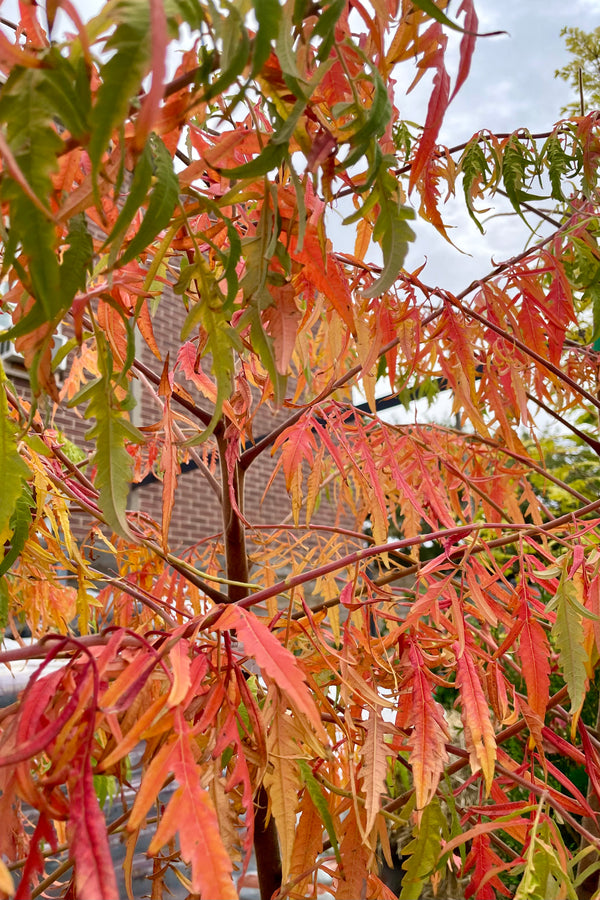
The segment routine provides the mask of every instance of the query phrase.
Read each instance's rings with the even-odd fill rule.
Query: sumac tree
[[[443,116],[468,75],[479,24],[472,0],[464,0],[450,19],[445,0],[220,3],[209,0],[111,0],[86,24],[74,0],[37,5],[21,0],[18,21],[0,26],[1,275],[7,340],[23,355],[28,387],[0,371],[0,533],[2,537],[0,596],[7,632],[23,646],[0,651],[1,663],[35,662],[27,688],[0,715],[0,890],[19,896],[118,897],[108,834],[123,835],[127,892],[138,838],[150,835],[153,897],[161,897],[169,869],[204,900],[235,898],[254,845],[262,898],[314,896],[322,872],[338,899],[394,897],[379,878],[380,859],[390,860],[389,828],[404,833],[402,897],[414,900],[432,881],[459,880],[465,897],[575,897],[592,878],[600,844],[595,811],[600,793],[600,734],[585,708],[600,648],[600,506],[545,464],[533,411],[544,410],[598,454],[600,284],[597,113],[563,120],[543,134],[478,132],[450,150],[437,142]],[[474,220],[501,190],[521,217],[533,216],[543,193],[545,232],[516,255],[456,293],[404,265],[414,228],[447,231],[441,198],[457,190]],[[205,496],[218,497],[223,513],[219,534],[191,534],[184,550],[170,544],[172,512],[190,460],[205,475]],[[400,398],[444,391],[460,428],[388,424],[378,415],[376,381]],[[243,499],[258,460],[270,456],[285,481],[287,508],[269,530],[256,528]],[[127,506],[130,487],[150,474],[163,482],[160,521]],[[403,93],[422,76],[432,85],[421,128],[402,121]],[[53,427],[63,406],[89,421],[86,446],[76,447]],[[180,342],[161,357],[154,333],[161,316],[181,321]],[[276,426],[263,435],[252,430],[259,410],[278,409]],[[449,29],[461,31],[457,71],[446,65]],[[158,415],[143,422],[137,412],[140,392],[151,392]],[[554,487],[571,498],[567,512],[556,515]],[[587,773],[588,784],[575,784],[563,761]],[[96,523],[83,535],[76,525],[83,512]],[[156,355],[153,368],[138,358],[144,344]],[[110,561],[101,574],[94,554],[100,549]]]

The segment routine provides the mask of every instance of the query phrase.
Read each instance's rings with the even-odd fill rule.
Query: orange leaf
[[[335,893],[336,900],[355,900],[360,897],[366,897],[367,864],[369,853],[362,837],[365,829],[361,830],[352,808],[344,821],[344,832],[340,847],[343,868],[342,868]]]
[[[297,823],[298,795],[302,783],[297,758],[302,752],[298,744],[296,724],[291,716],[287,715],[279,696],[275,706],[275,713],[268,736],[270,766],[264,777],[263,783],[268,793],[270,804],[270,811],[275,820],[280,845],[283,882],[287,881],[291,865],[293,848]]]
[[[268,308],[265,312],[265,319],[268,324],[267,330],[273,341],[273,346],[277,371],[283,375],[287,374],[291,357],[295,346],[299,322],[302,317],[297,307],[295,297],[295,290],[292,284],[286,283],[281,286],[271,285],[269,290],[275,301],[275,305]]]
[[[157,118],[164,91],[164,80],[166,69],[166,52],[169,36],[165,12],[162,0],[148,0],[150,11],[151,53],[151,68],[152,80],[150,89],[142,100],[141,107],[136,121],[134,141],[134,146],[138,151],[142,150]]]
[[[301,811],[299,821],[296,828],[290,867],[289,881],[295,882],[294,890],[299,895],[309,896],[308,885],[312,880],[315,861],[322,851],[323,845],[323,824],[310,796],[309,791],[305,790],[302,796],[300,807]]]
[[[177,449],[177,445],[173,431],[174,423],[170,395],[165,400],[162,424],[164,435],[161,454],[161,468],[163,472],[162,509],[162,543],[166,550],[168,546],[168,534],[174,505],[177,482],[177,477],[180,472],[180,467]]]
[[[208,792],[201,786],[200,773],[193,756],[190,744],[193,738],[183,717],[178,715],[178,734],[170,760],[174,774],[180,786],[173,794],[148,849],[148,854],[154,854],[178,832],[182,858],[192,867],[192,891],[204,897],[222,900],[237,900],[238,895],[231,876],[233,866],[220,837],[218,819]]]
[[[189,656],[189,641],[185,639],[181,639],[177,643],[169,652],[169,657],[171,662],[173,675],[173,684],[168,699],[168,705],[172,707],[176,706],[184,700],[191,685],[191,662]]]
[[[297,250],[297,245],[291,248],[290,253],[293,259],[303,264],[305,277],[314,288],[326,297],[352,333],[355,327],[352,305],[352,297],[347,280],[340,264],[333,254],[327,254],[324,260],[319,242],[314,234],[306,234],[302,250]]]
[[[523,675],[527,686],[527,698],[529,706],[543,720],[545,715],[549,697],[550,651],[548,640],[542,627],[531,615],[527,602],[523,602],[520,613],[524,623],[520,634],[519,653],[521,658]]]
[[[448,759],[445,744],[449,737],[441,706],[433,698],[431,685],[424,670],[424,662],[420,651],[413,643],[409,652],[410,661],[414,669],[414,675],[412,681],[412,719],[413,723],[412,750],[410,757],[416,796],[416,810],[421,811],[435,795],[441,774]]]
[[[270,677],[293,707],[307,718],[321,737],[327,741],[327,735],[322,725],[318,711],[311,694],[306,684],[304,673],[299,668],[297,659],[284,647],[279,642],[275,635],[251,612],[236,606],[228,606],[220,616],[215,627],[220,630],[236,629],[239,640],[243,643],[246,653],[254,657],[258,665],[265,674]]]
[[[470,753],[470,760],[472,771],[482,770],[488,792],[493,781],[496,756],[496,743],[488,707],[475,664],[467,648],[460,656],[460,646],[454,643],[453,648],[457,658],[456,682],[460,693],[462,704],[462,717],[465,730],[466,745]]]
[[[391,754],[391,749],[384,741],[386,730],[389,734],[390,727],[385,725],[379,710],[375,708],[370,711],[369,717],[364,725],[366,729],[366,735],[362,750],[362,765],[361,769],[362,787],[365,797],[365,806],[367,817],[365,828],[365,833],[369,836],[381,807],[381,795],[384,789],[388,766],[387,756]]]

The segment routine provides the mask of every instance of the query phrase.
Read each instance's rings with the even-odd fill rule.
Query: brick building
[[[169,541],[172,552],[178,554],[193,544],[221,531],[223,527],[221,504],[204,472],[191,459],[182,465],[169,532]],[[251,527],[291,523],[290,503],[282,473],[278,471],[266,494],[265,490],[272,476],[275,462],[269,447],[253,461],[246,478],[244,515]],[[142,370],[133,384],[136,406],[131,415],[133,423],[139,427],[148,428],[161,421],[162,401],[158,396],[156,381],[163,366],[141,339],[137,351]],[[180,300],[169,286],[165,287],[152,324],[163,361],[170,352],[171,363],[181,343],[180,335],[185,313]],[[54,427],[80,448],[86,448],[85,435],[92,423],[64,402],[56,406],[49,402],[40,409],[46,424]],[[145,514],[160,525],[163,487],[160,478],[151,473],[141,482],[132,484],[128,503],[129,509]],[[28,391],[27,374],[20,358],[11,345],[0,343],[0,351],[7,374],[20,394],[26,396]],[[275,409],[264,403],[257,411],[253,423],[254,441],[269,433],[289,417],[290,409]],[[205,465],[220,483],[220,471],[216,442],[210,440],[195,455],[201,454]],[[94,522],[85,514],[73,508],[73,531],[84,540]],[[326,501],[313,517],[313,521],[329,525],[335,522],[334,510]],[[194,399],[200,407],[209,410],[211,405],[196,393]],[[192,396],[195,390],[183,376],[178,381]],[[344,523],[346,527],[354,527],[354,521],[346,517]],[[144,376],[144,369],[154,374],[154,379]]]

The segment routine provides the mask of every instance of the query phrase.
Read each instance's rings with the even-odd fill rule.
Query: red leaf
[[[414,729],[411,740],[412,750],[410,757],[415,788],[417,811],[421,811],[435,795],[441,774],[448,759],[445,743],[449,738],[442,710],[439,704],[434,701],[432,694],[432,687],[424,669],[424,661],[420,651],[413,643],[409,652],[410,662],[414,669],[414,675],[412,681],[412,717]]]
[[[545,715],[549,697],[550,649],[546,635],[542,627],[531,615],[528,604],[524,602],[520,611],[520,616],[524,622],[520,637],[519,652],[521,657],[523,674],[527,687],[528,703],[532,710],[543,720]]]
[[[297,660],[286,648],[282,646],[274,634],[252,613],[236,606],[228,606],[220,616],[215,627],[221,630],[237,629],[238,639],[243,643],[246,653],[254,657],[261,670],[272,679],[296,710],[304,714],[320,735],[327,739],[317,708],[306,685],[304,673],[300,670]]]
[[[43,840],[48,843],[54,852],[57,848],[57,837],[52,823],[47,819],[46,814],[41,812],[37,824],[31,839],[29,855],[24,867],[19,885],[15,894],[15,900],[29,900],[34,876],[41,875],[44,871],[45,860],[40,851],[40,844]]]
[[[444,52],[447,40],[444,36],[440,36],[440,46],[435,55],[435,64],[437,69],[433,82],[433,91],[430,99],[422,136],[412,163],[409,185],[409,191],[413,188],[420,176],[435,147],[441,126],[449,101],[449,88],[450,80],[444,64]]]
[[[510,897],[511,893],[496,875],[486,879],[482,886],[482,882],[491,869],[502,868],[506,866],[495,852],[491,848],[489,834],[479,834],[473,840],[471,849],[465,861],[464,869],[465,873],[473,867],[474,871],[471,880],[465,891],[465,899],[475,896],[477,900],[496,900],[496,891],[505,896]]]
[[[458,15],[465,12],[464,28],[465,32],[461,40],[460,49],[460,60],[456,83],[450,99],[450,102],[460,89],[468,76],[470,70],[472,58],[475,46],[477,27],[478,29],[478,18],[474,8],[472,0],[463,0],[458,10]]]
[[[475,771],[482,769],[488,791],[493,779],[496,756],[496,743],[488,707],[475,664],[467,648],[460,656],[460,646],[454,643],[454,648],[457,658],[456,681],[462,701],[462,714],[467,748],[470,753],[471,769]]]
[[[112,862],[104,817],[100,809],[94,787],[91,765],[87,755],[84,760],[82,770],[74,771],[70,787],[70,808],[69,825],[72,832],[71,849],[74,859],[77,896],[81,900],[119,900],[119,894]]]

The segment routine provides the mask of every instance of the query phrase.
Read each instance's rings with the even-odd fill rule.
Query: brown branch
[[[175,401],[200,421],[203,425],[208,426],[212,419],[212,414],[199,407],[192,401],[177,392],[177,388],[175,385],[172,396]],[[160,377],[148,367],[136,358],[131,366],[141,373],[152,383],[158,387],[160,384]],[[220,422],[215,429],[215,434],[223,428]]]
[[[210,471],[194,448],[188,446],[187,451],[201,473],[208,483],[215,495],[219,504],[222,504],[222,491],[221,486],[217,480]],[[155,404],[163,411],[165,405],[152,385],[147,375],[139,369],[138,375]],[[183,443],[185,442],[185,436],[178,425],[174,422],[174,432],[176,437]],[[170,396],[175,397],[175,392]]]

